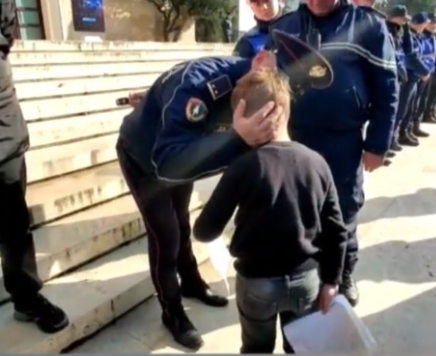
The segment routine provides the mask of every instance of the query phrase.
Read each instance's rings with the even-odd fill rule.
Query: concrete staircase
[[[27,155],[29,184],[27,198],[33,221],[39,273],[45,283],[44,294],[65,309],[72,321],[69,327],[56,335],[45,335],[33,326],[16,322],[12,318],[12,306],[0,282],[0,353],[19,354],[57,354],[75,342],[94,333],[154,294],[148,266],[146,231],[120,172],[114,148],[121,119],[130,109],[115,106],[115,100],[131,92],[145,90],[160,73],[180,61],[207,55],[228,54],[231,47],[211,45],[190,45],[147,43],[59,43],[26,41],[18,43],[11,57],[18,95],[31,133],[32,149]],[[193,219],[213,187],[214,179],[198,183],[191,204]],[[200,263],[207,259],[207,251],[200,244],[194,244],[195,252]]]

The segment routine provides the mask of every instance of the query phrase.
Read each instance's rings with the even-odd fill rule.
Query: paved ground
[[[360,234],[361,238],[361,259],[356,275],[361,292],[361,303],[356,309],[377,340],[383,354],[430,354],[436,350],[436,339],[434,330],[436,316],[436,126],[425,128],[432,132],[432,137],[424,141],[420,147],[407,149],[397,157],[391,167],[383,169],[366,177],[367,202],[361,216]],[[185,352],[172,342],[161,326],[159,319],[159,309],[156,300],[151,300],[136,309],[113,325],[73,351],[75,353],[168,353]],[[186,302],[187,311],[205,337],[206,344],[200,353],[237,353],[239,348],[239,328],[234,303],[224,310],[209,309],[194,302]],[[225,289],[209,265],[204,266],[203,272],[218,288]],[[277,353],[281,349],[278,342]]]

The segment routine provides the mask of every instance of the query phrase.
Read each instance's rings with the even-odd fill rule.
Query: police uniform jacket
[[[308,90],[295,102],[291,120],[295,130],[305,129],[315,133],[320,131],[319,142],[327,132],[350,134],[355,138],[342,145],[354,144],[361,141],[361,135],[365,122],[369,119],[365,141],[352,149],[357,153],[353,160],[360,160],[362,149],[377,154],[383,155],[389,150],[398,103],[398,95],[397,68],[394,48],[384,19],[370,9],[362,8],[344,2],[328,16],[318,18],[312,15],[305,4],[301,5],[297,11],[285,15],[274,23],[273,27],[299,37],[316,48],[329,60],[334,72],[334,79],[331,86],[323,90]],[[327,145],[337,146],[342,144],[329,138]],[[334,155],[341,152],[334,150]]]
[[[407,71],[405,61],[405,54],[408,49],[406,42],[407,38],[404,40],[405,35],[403,30],[401,26],[397,24],[391,22],[387,22],[387,26],[393,40],[396,54],[397,69],[399,80],[403,83],[407,81]],[[410,36],[409,32],[409,41],[411,41]],[[409,53],[411,48],[409,45]]]
[[[269,26],[271,22],[267,22],[256,19],[257,24],[239,39],[235,46],[233,53],[234,56],[239,56],[245,58],[252,58],[263,49],[267,38],[269,33]]]
[[[436,40],[434,35],[428,31],[424,31],[422,35],[422,40],[423,56],[422,54],[423,61],[426,66],[427,69],[432,73],[434,73],[435,69],[436,59]]]
[[[124,119],[120,131],[120,139],[128,153],[141,167],[145,173],[161,181],[170,184],[176,184],[191,181],[220,172],[239,154],[249,148],[240,137],[231,129],[232,113],[230,102],[230,95],[237,81],[251,69],[251,60],[234,57],[206,57],[181,63],[159,77],[148,91],[140,106]]]
[[[422,36],[412,29],[411,28],[412,48],[412,53],[406,57],[406,67],[408,71],[408,76],[410,80],[416,81],[430,73],[424,61],[423,56],[423,50],[424,52],[423,44],[423,40]]]
[[[0,0],[0,172],[3,164],[13,158],[22,154],[28,149],[29,145],[28,132],[15,92],[14,84],[12,78],[12,72],[10,64],[7,58],[14,41],[14,34],[17,29],[18,24],[17,22],[15,4],[14,0]]]

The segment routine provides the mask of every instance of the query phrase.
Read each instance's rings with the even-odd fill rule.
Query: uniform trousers
[[[141,214],[147,233],[149,263],[153,282],[163,311],[169,315],[176,315],[183,310],[181,291],[178,279],[179,274],[181,281],[181,287],[191,290],[197,288],[203,288],[205,284],[200,275],[196,259],[193,252],[191,240],[191,232],[189,206],[194,183],[188,183],[170,187],[165,186],[152,176],[146,173],[136,161],[129,154],[119,139],[117,146],[117,151],[120,165],[125,179]]]
[[[26,164],[24,155],[20,155],[2,163],[0,166],[0,251],[5,289],[11,295],[13,300],[20,301],[36,295],[42,287],[42,283],[38,276],[33,236],[30,229],[31,221],[25,197],[26,191]]]

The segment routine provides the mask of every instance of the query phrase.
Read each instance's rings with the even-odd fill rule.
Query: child
[[[194,225],[194,234],[199,241],[209,242],[220,236],[238,206],[235,222],[236,229],[230,245],[230,253],[235,257],[236,281],[236,299],[242,331],[242,342],[241,353],[273,353],[275,346],[277,315],[282,326],[318,309],[326,313],[337,291],[342,271],[347,233],[342,221],[337,194],[329,167],[321,156],[304,146],[290,140],[288,133],[288,119],[290,115],[291,95],[287,82],[274,70],[259,70],[248,74],[239,81],[232,94],[232,104],[234,108],[242,99],[245,103],[245,117],[251,115],[270,101],[283,108],[284,114],[274,123],[274,137],[271,142],[247,153],[234,161],[226,170],[208,202]],[[293,352],[291,346],[285,341],[284,349],[288,354]]]

